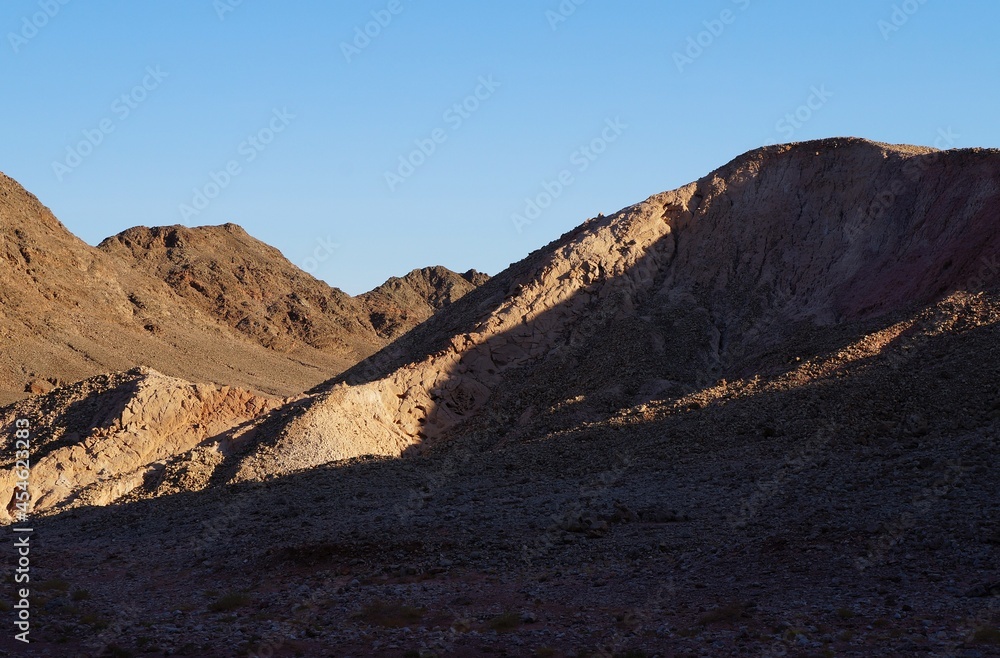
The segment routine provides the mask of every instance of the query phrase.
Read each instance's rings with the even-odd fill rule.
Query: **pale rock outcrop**
[[[33,424],[29,491],[32,495],[32,512],[42,512],[77,503],[108,505],[156,475],[166,460],[188,451],[210,438],[278,407],[283,400],[261,396],[242,389],[210,384],[196,384],[165,376],[145,367],[127,372],[102,376],[12,405],[3,411],[0,426],[12,427],[17,418],[26,418]],[[15,509],[16,474],[8,462],[0,473],[0,493],[6,506],[0,511],[0,521],[9,522]]]

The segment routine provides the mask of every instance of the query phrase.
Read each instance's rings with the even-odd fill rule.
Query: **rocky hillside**
[[[220,381],[281,395],[292,394],[351,363],[309,347],[287,355],[270,350],[226,327],[179,298],[164,282],[123,266],[113,258],[76,238],[32,195],[7,176],[0,176],[0,251],[5,265],[0,271],[0,401],[9,402],[25,395],[50,390],[54,385],[145,364],[169,374],[201,381]]]
[[[246,462],[245,476],[313,466],[331,459],[367,454],[397,455],[477,426],[530,435],[539,428],[573,425],[646,400],[676,398],[725,378],[750,377],[786,367],[773,353],[790,349],[809,354],[830,344],[839,327],[918,310],[952,292],[988,288],[999,283],[1000,225],[1000,158],[996,152],[972,150],[943,152],[845,139],[761,148],[678,190],[657,195],[613,215],[592,220],[504,272],[410,334],[324,386]]]
[[[329,286],[297,268],[276,249],[252,237],[236,224],[191,228],[176,226],[151,228],[135,227],[103,241],[97,248],[135,270],[164,281],[174,292],[196,308],[268,348],[284,352],[302,344],[341,355],[346,360],[358,360],[382,346],[361,307],[349,295]]]
[[[377,288],[358,297],[367,310],[371,325],[380,336],[387,339],[397,338],[482,284],[489,280],[489,276],[474,270],[459,274],[438,266],[414,270],[403,277],[393,277]]]
[[[472,270],[463,276],[439,266],[416,270],[401,278],[394,277],[374,290],[355,298],[318,280],[289,262],[278,250],[254,238],[234,224],[190,228],[179,226],[149,228],[135,227],[103,241],[98,248],[135,271],[161,280],[198,310],[270,349],[288,351],[302,345],[316,348],[352,364],[369,355],[482,283],[489,278]]]
[[[45,561],[32,574],[48,585],[32,602],[41,611],[38,640],[56,656],[75,648],[90,655],[154,652],[208,656],[304,654],[480,656],[505,651],[509,655],[994,656],[1000,643],[1000,498],[1000,388],[1000,151],[935,151],[845,138],[756,149],[689,185],[584,224],[468,293],[371,357],[302,396],[287,400],[171,379],[144,369],[91,380],[7,407],[0,423],[22,414],[40,419],[35,528],[45,539]]]
[[[377,292],[370,302],[348,296],[294,267],[275,249],[255,240],[235,225],[189,229],[182,227],[134,228],[106,240],[96,250],[75,237],[36,198],[11,179],[0,174],[0,254],[5,262],[0,277],[0,404],[51,390],[56,386],[100,374],[145,366],[185,379],[226,383],[282,396],[295,394],[358,362],[429,316],[442,300],[455,299],[472,285],[458,285],[448,277],[465,280],[439,267],[438,276],[409,295],[393,298]],[[372,326],[373,314],[382,328],[387,323],[394,328],[388,334]]]
[[[1000,251],[1000,159],[993,151],[936,152],[848,138],[756,149],[680,190],[659,194],[611,216],[593,219],[470,292],[474,280],[428,269],[391,281],[361,301],[402,299],[402,306],[441,305],[463,294],[446,309],[368,359],[262,419],[217,477],[228,481],[260,480],[363,455],[397,455],[419,452],[474,431],[512,442],[598,420],[650,403],[669,405],[727,382],[744,382],[788,370],[789,354],[803,359],[874,341],[876,353],[914,322],[915,315],[953,293],[988,289],[999,283],[995,257]],[[225,295],[213,294],[216,316],[227,318]],[[222,284],[200,283],[187,293],[208,300],[197,288],[219,290]],[[226,227],[217,230],[246,241],[242,232]],[[210,263],[196,265],[194,272],[214,271]],[[181,462],[192,458],[181,451],[172,455]],[[191,280],[216,281],[203,272]],[[245,271],[231,263],[226,271]]]
[[[162,479],[166,461],[196,448],[208,438],[224,435],[232,440],[239,435],[239,427],[286,402],[228,386],[192,383],[166,376],[144,367],[126,372],[104,375],[59,388],[47,395],[33,397],[0,410],[0,426],[12,426],[17,418],[30,418],[34,425],[31,485],[36,495],[32,505],[36,513],[82,505],[107,505],[142,485]],[[14,491],[16,480],[13,465],[14,452],[7,452],[0,468],[0,492]],[[10,522],[16,500],[9,498],[0,511],[0,521]],[[187,490],[196,489],[192,468],[187,470]],[[216,452],[218,462],[223,455]]]

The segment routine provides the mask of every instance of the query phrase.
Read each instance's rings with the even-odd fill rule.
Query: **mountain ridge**
[[[105,240],[95,249],[72,234],[37,198],[5,174],[0,179],[0,255],[9,265],[0,275],[0,338],[8,344],[0,356],[0,404],[50,390],[54,385],[143,365],[189,380],[223,382],[281,396],[293,395],[373,353],[390,339],[372,328],[370,302],[358,301],[299,270],[273,248],[253,238],[237,225],[191,229],[184,227],[135,227]],[[437,309],[414,294],[415,309],[395,306],[388,311],[395,335],[406,332]]]
[[[870,323],[882,317],[905,317],[972,285],[988,289],[1000,282],[1000,270],[982,269],[984,254],[1000,254],[1000,226],[994,221],[1000,201],[1000,152],[976,150],[939,151],[842,138],[754,149],[678,190],[660,193],[611,215],[593,218],[454,300],[447,285],[430,285],[434,280],[472,284],[460,275],[428,268],[391,281],[367,295],[418,297],[429,309],[436,301],[426,290],[438,290],[447,307],[370,356],[282,407],[260,417],[226,467],[231,481],[264,479],[363,455],[397,456],[432,450],[469,431],[525,436],[599,419],[648,400],[678,400],[722,380],[785,367],[774,357],[791,349],[812,353],[845,331],[882,331]],[[872,214],[870,202],[886,189],[894,190],[892,203]],[[583,402],[565,403],[568,390]]]

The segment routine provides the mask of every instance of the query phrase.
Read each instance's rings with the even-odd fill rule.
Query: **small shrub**
[[[79,618],[82,623],[90,626],[96,630],[102,630],[108,626],[109,622],[95,613],[86,613]]]
[[[492,619],[488,623],[489,627],[495,631],[500,632],[506,632],[516,629],[520,624],[521,620],[520,615],[512,611],[508,611]]]
[[[973,635],[973,642],[980,644],[987,644],[1000,645],[1000,628],[989,626],[984,626],[977,629]]]
[[[360,620],[371,625],[375,625],[393,628],[405,627],[419,622],[426,611],[422,608],[407,606],[397,602],[390,602],[376,601],[365,606],[356,616]]]
[[[209,606],[209,611],[217,613],[222,612],[228,612],[243,607],[250,601],[249,597],[244,594],[235,592],[224,595],[218,599]]]
[[[699,624],[704,625],[725,622],[732,622],[740,619],[744,612],[744,606],[739,603],[732,603],[730,604],[704,613],[699,619]]]
[[[90,597],[89,591],[85,589],[77,589],[72,592],[70,597],[72,601],[81,601],[89,599]]]
[[[38,589],[42,591],[67,591],[69,588],[69,582],[59,578],[54,578],[44,581],[38,585]]]
[[[140,649],[144,649],[153,646],[154,642],[153,638],[146,636],[139,636],[136,640],[136,646]]]
[[[129,650],[116,644],[109,644],[104,654],[110,658],[133,658],[134,654]]]

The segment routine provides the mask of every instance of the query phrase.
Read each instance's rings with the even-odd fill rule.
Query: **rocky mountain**
[[[695,183],[587,223],[509,269],[409,335],[316,390],[297,416],[277,431],[251,470],[312,467],[330,459],[369,454],[397,455],[479,427],[505,434],[537,435],[540,430],[573,426],[649,400],[675,399],[716,381],[761,375],[786,366],[771,353],[795,350],[811,355],[850,325],[856,332],[874,319],[923,309],[953,293],[997,284],[1000,245],[1000,164],[994,151],[941,152],[844,139],[760,149],[737,159]]]
[[[351,365],[413,328],[490,277],[471,271],[462,276],[440,266],[416,270],[401,278],[393,277],[379,287],[355,298],[309,275],[288,261],[278,250],[254,238],[234,224],[190,228],[179,226],[149,228],[135,227],[103,241],[98,248],[135,271],[160,279],[194,307],[270,349],[285,351],[304,345],[337,355]]]
[[[987,151],[940,152],[847,139],[761,148],[678,190],[659,194],[610,216],[593,219],[490,280],[434,269],[416,270],[355,300],[299,273],[276,252],[232,226],[203,229],[133,229],[102,243],[101,249],[142,274],[154,274],[203,312],[260,341],[304,341],[316,348],[338,343],[358,350],[373,329],[360,318],[376,316],[417,324],[440,308],[448,308],[357,365],[262,419],[226,479],[264,479],[363,455],[395,456],[421,451],[471,431],[492,433],[508,441],[575,427],[651,402],[675,401],[724,381],[783,372],[787,354],[819,355],[823,349],[845,349],[844,335],[859,340],[887,317],[906,324],[951,293],[975,291],[997,283],[996,255],[1000,252],[1000,192],[996,153]],[[178,460],[191,458],[184,450],[172,453]],[[71,428],[82,438],[92,428]]]
[[[482,655],[502,644],[518,655],[992,655],[998,635],[997,574],[1000,407],[1000,151],[976,149],[939,151],[845,138],[757,148],[683,188],[662,193],[607,217],[597,216],[470,291],[453,275],[421,270],[375,291],[387,307],[409,299],[448,305],[368,358],[298,396],[280,398],[212,384],[195,385],[145,369],[99,377],[6,407],[0,424],[18,417],[39,418],[35,526],[47,535],[47,576],[88,591],[88,608],[111,632],[89,630],[67,593],[52,593],[50,640],[141,649],[127,631],[144,618],[163,617],[147,632],[158,649],[209,655],[338,651],[346,655]],[[202,311],[224,319],[229,302],[216,296]],[[153,593],[127,609],[119,605],[129,589]],[[107,578],[125,560],[132,580]],[[258,632],[264,618],[275,632]]]
[[[0,274],[0,332],[5,348],[0,353],[0,402],[8,402],[94,375],[145,365],[184,379],[223,382],[281,396],[298,393],[361,360],[389,341],[372,326],[370,303],[344,294],[291,265],[277,250],[254,239],[237,226],[134,228],[108,239],[95,249],[75,237],[34,197],[6,175],[0,179],[0,250],[7,265]],[[437,269],[443,289],[423,288],[427,301],[416,293],[392,306],[375,293],[379,323],[391,323],[397,336],[428,317],[437,300],[456,298],[461,294],[442,267]]]
[[[226,382],[276,394],[291,394],[345,365],[343,361],[314,349],[298,349],[293,357],[268,349],[232,331],[182,301],[165,283],[122,265],[117,260],[77,239],[35,197],[5,175],[0,178],[0,252],[6,265],[0,272],[0,331],[4,348],[0,352],[0,399],[8,402],[29,393],[49,391],[54,385],[145,364],[177,376],[199,380]]]
[[[360,300],[368,311],[369,320],[377,333],[388,340],[397,338],[482,284],[489,280],[489,276],[474,270],[459,274],[438,266],[414,270],[403,277],[393,277],[377,288],[360,296]]]
[[[345,360],[356,360],[371,353],[381,345],[362,309],[351,296],[316,279],[293,265],[276,249],[253,238],[235,224],[191,228],[176,226],[152,228],[135,227],[103,241],[97,248],[135,270],[164,281],[174,292],[203,313],[271,349],[285,351],[303,345],[342,354]]]

